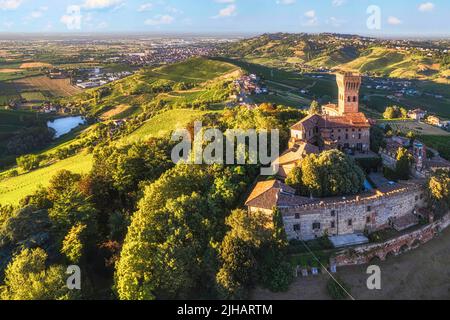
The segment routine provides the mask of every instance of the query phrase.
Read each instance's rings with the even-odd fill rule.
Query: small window
[[[421,201],[424,197],[424,195],[422,193],[420,196]]]
[[[331,224],[331,228],[335,228],[335,221],[332,221]]]
[[[335,217],[336,216],[336,212],[337,211],[333,210],[331,212],[331,217]]]
[[[371,223],[371,218],[369,215],[366,219],[366,223]]]
[[[321,224],[319,223],[313,223],[313,230],[320,230],[321,226]]]
[[[359,136],[359,140],[361,140],[362,139],[362,135],[361,134],[357,135]]]
[[[301,230],[300,224],[295,224],[293,227],[294,231],[297,232]]]
[[[350,228],[353,224],[353,223],[352,219],[349,219],[348,221],[348,225]]]
[[[300,219],[300,214],[299,213],[295,213],[295,219],[298,219],[296,220]]]
[[[415,199],[416,203],[419,199],[419,196],[416,196]]]
[[[372,211],[372,207],[370,206],[367,207],[367,212],[371,212]]]

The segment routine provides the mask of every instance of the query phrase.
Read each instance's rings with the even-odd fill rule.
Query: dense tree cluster
[[[442,170],[437,172],[429,179],[428,186],[429,193],[432,205],[436,210],[438,212],[447,212],[450,208],[450,172]]]
[[[37,126],[24,129],[9,139],[7,146],[7,150],[10,154],[19,155],[25,154],[35,150],[37,150],[46,146],[52,141],[54,135],[54,131],[50,130],[45,126]]]
[[[365,175],[361,168],[350,158],[343,153],[337,150],[332,150],[323,152],[319,155],[311,154],[306,157],[298,167],[291,171],[286,181],[287,184],[295,188],[300,195],[307,196],[324,197],[348,195],[356,194],[364,190]]]
[[[404,119],[408,117],[408,112],[405,108],[397,106],[388,106],[383,114],[383,117],[386,119]]]

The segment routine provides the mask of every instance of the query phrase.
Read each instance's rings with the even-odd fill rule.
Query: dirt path
[[[338,269],[338,274],[351,288],[353,296],[358,300],[373,300],[377,299],[398,300],[412,300],[417,299],[421,300],[440,299],[450,300],[450,229],[447,229],[442,235],[425,245],[415,250],[400,256],[390,258],[386,261],[380,263],[382,274],[382,290],[376,291],[369,291],[366,286],[367,277],[366,272],[367,266],[346,267]],[[323,275],[316,278],[298,278],[288,292],[275,294],[266,290],[258,289],[253,292],[252,298],[257,299],[294,300],[314,300],[329,299],[326,289],[327,277]]]

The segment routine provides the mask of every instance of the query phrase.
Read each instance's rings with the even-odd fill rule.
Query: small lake
[[[72,130],[80,125],[85,124],[86,122],[82,116],[72,116],[74,117],[70,117],[60,118],[53,121],[48,121],[47,124],[48,127],[53,129],[56,131],[55,138],[58,138],[72,131]]]

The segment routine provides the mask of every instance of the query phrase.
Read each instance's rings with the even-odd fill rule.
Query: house
[[[427,112],[419,108],[418,109],[412,110],[411,109],[408,113],[408,116],[409,118],[414,120],[419,121],[423,119],[424,119],[427,114]]]
[[[431,115],[433,116],[429,116],[426,118],[426,122],[431,125],[441,127],[443,126],[439,117],[435,116]]]

